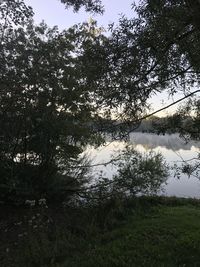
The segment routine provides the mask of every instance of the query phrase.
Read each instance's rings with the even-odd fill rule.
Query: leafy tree
[[[169,168],[163,158],[161,154],[152,152],[143,155],[143,154],[137,151],[131,146],[128,146],[117,155],[118,156],[114,155],[114,159],[113,163],[116,169],[116,174],[113,175],[112,179],[105,178],[103,175],[99,178],[96,184],[91,186],[88,191],[85,192],[85,195],[81,193],[81,196],[92,200],[92,204],[101,205],[111,199],[118,198],[124,198],[132,196],[143,195],[152,195],[156,194],[162,190],[162,187],[166,182],[169,175]]]
[[[199,24],[197,18],[199,7],[198,1],[170,1],[166,0],[160,1],[147,1],[140,1],[139,6],[134,6],[134,10],[137,12],[137,17],[132,19],[121,18],[118,25],[110,25],[111,34],[108,39],[100,43],[98,49],[90,48],[90,51],[95,51],[94,55],[86,60],[90,60],[91,69],[94,69],[94,60],[100,53],[102,62],[102,76],[97,81],[93,80],[101,89],[102,98],[101,103],[104,109],[104,115],[113,116],[122,122],[138,121],[144,116],[148,107],[147,100],[153,95],[167,89],[170,95],[180,91],[186,94],[193,88],[199,84],[199,71],[200,67],[199,62],[199,46],[200,35]],[[102,51],[107,55],[104,58]]]
[[[200,107],[198,98],[193,98],[188,100],[188,101],[178,108],[174,115],[165,117],[158,120],[154,122],[154,128],[155,132],[159,134],[172,133],[179,133],[180,137],[187,143],[191,140],[200,141]],[[199,179],[200,169],[200,154],[197,149],[195,156],[188,160],[184,160],[180,155],[181,164],[175,164],[175,173],[177,177],[180,177],[181,172],[190,176],[194,176]]]
[[[160,85],[162,89],[167,88],[172,94],[182,90],[186,95],[195,89],[197,93],[199,88],[200,58],[200,25],[199,21],[200,7],[199,1],[192,1],[188,0],[182,1],[150,1],[141,1],[140,5],[135,9],[138,13],[140,22],[143,22],[142,26],[139,26],[141,37],[145,35],[147,46],[151,51],[150,57],[154,63],[150,74],[151,80],[157,76],[160,81]],[[199,97],[197,94],[196,98],[191,98],[181,107],[177,111],[173,116],[165,119],[165,123],[160,125],[160,129],[164,132],[169,131],[174,131],[179,132],[181,136],[187,141],[191,139],[199,140],[200,125],[199,122]],[[182,171],[190,175],[192,174],[199,178],[199,154],[195,158],[183,163],[181,167],[178,167],[178,171]]]
[[[129,147],[128,147],[121,153],[120,160],[117,164],[118,168],[117,173],[114,177],[114,189],[120,192],[124,192],[128,194],[135,195],[139,193],[142,194],[156,194],[161,190],[161,186],[165,183],[169,174],[168,167],[164,161],[162,155],[151,152],[149,154],[143,155]]]
[[[72,6],[74,7],[74,11],[77,12],[81,7],[85,7],[86,11],[91,12],[91,11],[97,13],[103,13],[103,7],[100,0],[60,0],[61,2],[65,4],[66,7]]]
[[[170,116],[166,116],[166,117],[155,120],[153,125],[154,129],[158,134],[161,133],[165,134],[166,133],[179,133],[182,138],[187,142],[191,139],[199,141],[200,140],[199,123],[199,99],[197,98],[192,98],[187,101],[187,102],[180,106],[174,114]]]
[[[173,95],[178,92],[185,93],[185,99],[192,95],[195,87],[195,93],[200,92],[199,87],[200,57],[200,26],[199,22],[200,6],[199,1],[182,0],[178,1],[165,0],[159,1],[149,0],[139,1],[139,5],[133,5],[133,8],[137,15],[134,19],[128,19],[122,16],[117,26],[114,24],[110,25],[111,34],[108,39],[101,40],[97,47],[96,42],[89,50],[92,55],[85,60],[90,62],[91,73],[95,66],[94,59],[98,56],[102,66],[99,76],[92,79],[91,83],[100,89],[100,96],[97,100],[102,108],[102,116],[108,118],[114,118],[114,125],[103,125],[103,129],[117,127],[117,131],[132,131],[140,122],[146,116],[148,108],[147,101],[151,96],[167,90],[169,95]],[[162,125],[162,131],[170,130],[179,132],[182,136],[192,138],[199,140],[199,100],[197,95],[196,101],[189,101],[184,109],[165,121],[165,125]]]
[[[0,3],[0,28],[1,42],[0,57],[1,61],[0,72],[1,91],[0,98],[0,110],[1,124],[0,130],[1,184],[2,192],[1,196],[16,193],[20,191],[32,196],[39,195],[48,195],[47,191],[48,185],[54,185],[58,178],[65,181],[67,190],[72,191],[81,186],[82,182],[74,174],[79,157],[85,145],[89,143],[93,144],[102,141],[96,131],[111,129],[115,136],[114,128],[122,137],[138,125],[143,117],[147,114],[148,108],[147,100],[154,94],[168,89],[170,94],[174,94],[178,89],[186,93],[193,87],[199,85],[199,46],[200,35],[198,18],[199,6],[198,1],[173,1],[169,0],[157,1],[149,0],[141,1],[139,6],[134,7],[138,15],[135,19],[121,18],[118,25],[110,25],[111,35],[107,37],[103,35],[102,29],[98,29],[95,22],[74,27],[60,33],[56,28],[50,29],[43,23],[36,27],[32,20],[33,10],[25,5],[23,1],[7,0]],[[76,11],[83,6],[89,11],[101,12],[100,1],[63,1],[66,6],[73,6]],[[78,177],[82,177],[78,171]]]
[[[150,1],[141,1],[139,6],[135,8],[139,16],[138,20],[141,23],[137,29],[146,46],[150,51],[150,57],[153,64],[150,70],[150,79],[158,78],[161,90],[167,88],[171,94],[181,91],[187,96],[192,91],[199,93],[200,53],[200,25],[199,21],[200,7],[199,1],[192,1],[188,0],[182,1]],[[181,137],[188,141],[191,139],[199,140],[200,125],[199,122],[199,97],[198,94],[195,98],[191,98],[181,107],[177,111],[173,116],[166,118],[159,128],[164,133],[167,131],[174,131],[179,132]],[[182,166],[176,167],[177,173],[182,172],[199,177],[199,154],[194,158],[186,162],[183,158]]]
[[[77,168],[81,163],[79,156],[82,152],[85,145],[89,143],[94,144],[100,141],[93,127],[93,122],[96,116],[96,112],[90,96],[90,88],[86,82],[88,71],[82,68],[82,43],[93,40],[93,35],[84,25],[82,31],[75,27],[60,33],[56,27],[49,29],[45,23],[35,26],[32,20],[33,11],[22,2],[11,0],[1,3],[0,7],[1,21],[0,36],[1,34],[0,55],[1,60],[0,75],[1,90],[0,95],[0,177],[0,198],[10,198],[19,195],[23,198],[44,196],[50,198],[56,191],[60,199],[65,195],[69,195],[83,185],[88,179],[85,174],[87,168]]]

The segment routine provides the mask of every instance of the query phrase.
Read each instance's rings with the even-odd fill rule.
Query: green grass
[[[130,216],[121,226],[111,231],[100,235],[97,241],[87,245],[82,253],[75,253],[73,257],[66,259],[65,263],[57,266],[68,267],[108,267],[117,266],[121,267],[130,266],[155,266],[162,267],[167,266],[171,267],[176,266],[200,266],[200,208],[193,206],[177,206],[173,207],[165,206],[155,207],[150,213]]]
[[[62,210],[52,207],[40,213],[40,217],[37,217],[38,210],[26,210],[10,212],[11,219],[6,215],[4,219],[0,221],[1,242],[0,243],[0,267],[7,267],[116,267],[139,267],[143,266],[150,267],[172,267],[176,266],[185,267],[200,267],[200,200],[162,197],[139,197],[141,198],[128,199],[123,202],[115,201],[106,203],[105,205],[94,208],[82,208]],[[29,221],[34,215],[33,224],[29,225]],[[19,238],[19,234],[27,232],[25,236]],[[14,223],[20,221],[24,222],[18,226]],[[47,219],[52,219],[48,224]],[[36,230],[33,225],[37,225]]]

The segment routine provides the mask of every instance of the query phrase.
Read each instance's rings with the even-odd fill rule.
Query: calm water
[[[195,157],[200,150],[200,142],[191,141],[191,142],[186,144],[177,134],[161,136],[158,136],[153,134],[141,133],[133,133],[130,137],[130,142],[134,145],[135,149],[143,153],[147,152],[151,150],[162,153],[166,161],[170,166],[181,161],[181,157],[185,160]],[[164,193],[161,194],[170,196],[189,197],[200,198],[200,180],[194,177],[189,178],[185,175],[182,174],[180,179],[174,178],[174,174],[172,170],[166,186],[164,184]],[[111,143],[108,142],[107,146],[96,149],[89,149],[88,151],[93,160],[93,164],[100,163],[104,163],[109,161],[112,154],[124,148],[125,142],[120,141],[116,141]],[[94,172],[97,173],[102,170],[106,177],[111,178],[114,173],[116,172],[115,168],[110,165],[105,166],[99,166],[94,168]]]

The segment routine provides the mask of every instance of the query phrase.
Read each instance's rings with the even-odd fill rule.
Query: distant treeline
[[[131,131],[136,132],[150,133],[163,134],[167,133],[170,134],[180,132],[180,120],[181,122],[181,127],[186,129],[190,126],[192,126],[193,118],[189,116],[188,116],[184,118],[180,118],[179,115],[175,114],[170,116],[164,117],[151,116],[150,118],[142,120],[140,124],[135,125],[130,123],[127,125],[134,130]],[[118,127],[122,127],[126,128],[126,124],[124,124],[124,126],[119,122],[112,120],[114,121],[107,121],[108,128],[105,128],[105,132],[113,132],[113,128],[114,128],[116,132]],[[114,124],[114,127],[109,126]],[[104,127],[105,125],[105,120],[104,122]]]

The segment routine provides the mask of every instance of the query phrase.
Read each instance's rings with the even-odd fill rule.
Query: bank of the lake
[[[142,197],[138,198],[130,199],[124,202],[116,201],[108,203],[104,206],[91,209],[70,209],[60,210],[56,207],[50,207],[44,211],[40,211],[37,209],[15,211],[8,214],[0,224],[1,234],[1,246],[0,261],[2,267],[19,267],[45,266],[66,267],[101,267],[120,266],[118,267],[151,266],[199,266],[200,260],[200,201],[195,199],[187,199],[163,197]],[[14,216],[15,212],[15,221],[11,221],[10,215]],[[41,217],[37,217],[39,213]]]

